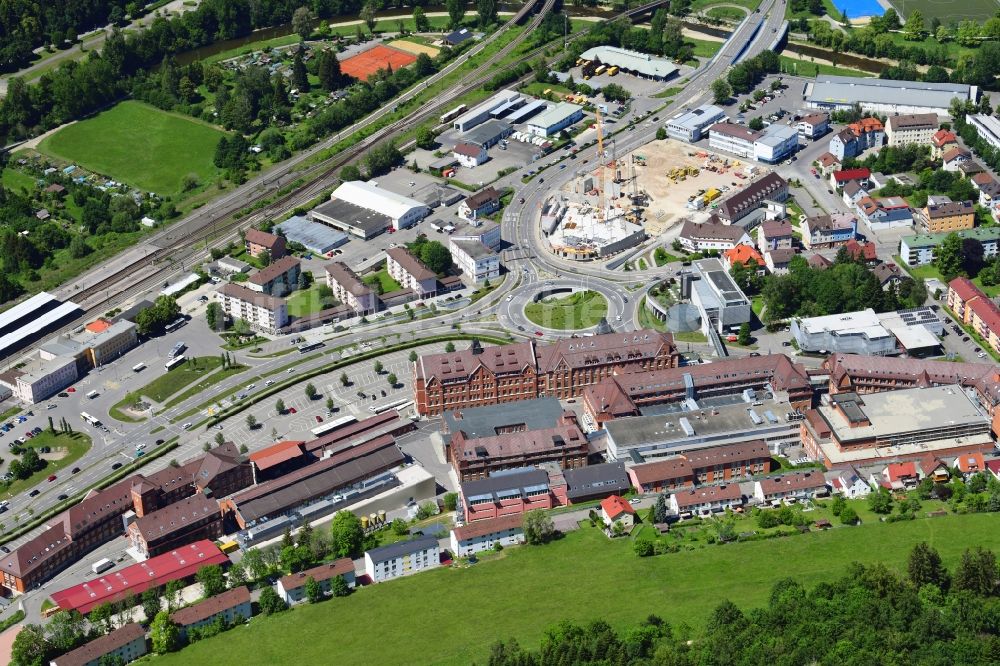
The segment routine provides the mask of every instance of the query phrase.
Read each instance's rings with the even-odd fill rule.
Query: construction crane
[[[597,221],[600,223],[605,221],[605,194],[604,171],[604,162],[605,158],[603,140],[603,123],[599,105],[596,109],[596,120],[597,142],[598,151],[597,156],[597,167],[595,171],[596,187],[598,194]]]

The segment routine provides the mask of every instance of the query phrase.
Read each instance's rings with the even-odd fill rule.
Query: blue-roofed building
[[[276,229],[284,235],[287,241],[298,243],[310,251],[320,255],[329,255],[337,248],[349,242],[349,236],[345,233],[323,224],[311,221],[304,217],[296,215],[277,225]]]

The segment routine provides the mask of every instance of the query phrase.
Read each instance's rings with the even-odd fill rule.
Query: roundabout
[[[524,307],[524,315],[535,324],[544,328],[563,330],[576,330],[587,329],[598,325],[608,314],[608,301],[600,293],[590,290],[581,290],[564,295],[556,294],[544,297],[540,293],[538,299]]]
[[[583,277],[574,279],[568,278],[549,280],[544,282],[532,281],[515,288],[498,307],[497,313],[500,322],[511,329],[538,336],[564,337],[568,332],[580,333],[595,332],[604,320],[612,330],[624,330],[631,322],[634,315],[634,305],[624,288],[609,281]]]

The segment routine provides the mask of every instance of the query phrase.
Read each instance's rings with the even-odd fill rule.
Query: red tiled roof
[[[742,495],[739,484],[731,483],[730,484],[717,486],[705,486],[689,490],[680,491],[674,494],[678,506],[682,511],[688,507],[695,506],[715,501],[729,501],[742,499]]]
[[[752,247],[743,244],[739,244],[725,251],[723,255],[731,265],[740,264],[748,264],[751,259],[755,261],[759,267],[764,265],[764,260],[756,249]]]
[[[996,475],[1000,475],[1000,458],[995,458],[987,461],[985,463],[986,468],[990,471]]]
[[[915,463],[911,462],[904,462],[902,463],[890,463],[887,467],[887,473],[890,481],[894,481],[906,478],[916,477],[917,475]]]
[[[991,300],[987,298],[978,298],[973,300],[969,306],[973,313],[981,320],[988,330],[1000,335],[1000,308]]]
[[[964,453],[957,457],[955,466],[963,473],[982,471],[986,469],[983,454],[978,452]]]
[[[844,182],[852,180],[865,179],[869,178],[871,174],[870,168],[862,167],[834,172],[833,177],[836,182]]]
[[[604,499],[601,503],[602,509],[609,519],[613,521],[623,514],[635,515],[635,511],[632,506],[618,495],[613,495]]]
[[[280,580],[281,586],[286,592],[304,586],[308,578],[312,577],[318,583],[354,572],[354,562],[349,558],[340,558],[333,562],[324,564],[299,572],[283,576]]]
[[[460,527],[456,527],[453,531],[457,540],[462,541],[491,534],[495,534],[514,529],[521,529],[523,525],[523,514],[512,514],[488,520],[475,521]]]
[[[244,585],[216,595],[190,606],[180,609],[170,615],[171,620],[179,626],[186,627],[212,617],[217,614],[233,608],[237,606],[251,602],[250,590]]]
[[[956,296],[964,302],[968,302],[973,299],[979,297],[985,297],[985,295],[972,281],[965,277],[955,277],[949,284],[949,289],[955,292]]]
[[[201,540],[148,560],[52,594],[52,598],[62,610],[76,610],[84,614],[104,602],[113,602],[124,598],[130,594],[140,594],[148,588],[161,586],[172,580],[182,579],[194,575],[200,567],[215,564],[223,564],[230,561],[211,540]]]
[[[303,441],[284,441],[253,453],[249,458],[259,469],[264,470],[303,455],[302,445]]]
[[[631,468],[634,477],[639,484],[653,483],[666,480],[688,478],[693,476],[693,470],[687,458],[683,455],[658,461],[636,465]]]
[[[466,142],[462,142],[455,145],[452,152],[461,155],[474,158],[478,158],[482,152],[482,147],[477,144]]]
[[[828,167],[834,164],[839,164],[840,160],[836,156],[829,152],[826,152],[817,159],[817,163],[822,167]]]
[[[955,143],[957,139],[956,135],[951,131],[943,129],[939,129],[932,137],[932,143],[939,148],[949,143]]]
[[[790,491],[803,490],[824,487],[826,484],[824,476],[818,472],[800,472],[765,478],[760,481],[762,491],[766,495],[771,495],[777,493]]]
[[[253,228],[251,228],[246,231],[245,240],[250,243],[263,246],[263,247],[271,249],[279,242],[279,236]]]

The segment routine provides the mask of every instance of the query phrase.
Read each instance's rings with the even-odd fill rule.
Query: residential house
[[[832,480],[831,484],[834,491],[849,499],[856,499],[866,497],[871,491],[871,485],[861,477],[861,475],[852,467],[840,471],[839,475]]]
[[[272,262],[286,255],[286,247],[285,238],[279,235],[266,232],[253,228],[249,228],[245,234],[245,248],[248,254],[253,257],[258,257],[266,252]]]
[[[242,585],[171,613],[170,618],[177,627],[182,638],[187,638],[190,631],[215,623],[220,618],[228,627],[246,620],[253,616],[250,590],[246,586]]]
[[[524,542],[523,515],[519,514],[514,514],[493,519],[478,521],[451,529],[451,549],[454,555],[464,557],[480,552],[494,550],[496,546],[507,547],[519,544]]]
[[[691,252],[702,252],[708,250],[728,250],[739,245],[752,245],[752,239],[746,230],[741,226],[733,224],[724,224],[717,215],[712,215],[708,220],[702,223],[696,223],[690,220],[685,220],[678,238],[683,248]]]
[[[893,263],[880,263],[872,270],[884,291],[898,286],[906,276],[902,273],[901,269]]]
[[[981,163],[973,159],[968,159],[958,164],[958,170],[964,177],[969,178],[981,173],[985,173],[986,170]]]
[[[909,144],[930,144],[939,127],[939,121],[936,113],[922,113],[918,114],[909,114],[890,116],[887,120],[885,133],[890,146],[897,146]]]
[[[810,499],[825,494],[828,490],[823,473],[819,471],[809,471],[790,473],[766,478],[754,482],[754,498],[761,503],[795,500]]]
[[[827,177],[834,171],[840,170],[842,162],[842,158],[839,158],[831,152],[826,152],[819,156],[816,161],[816,164],[822,177]]]
[[[628,502],[618,495],[611,495],[603,500],[600,505],[601,509],[601,517],[606,527],[610,528],[619,522],[627,531],[636,523],[636,514],[634,509]]]
[[[893,490],[910,489],[915,488],[919,481],[919,477],[916,469],[916,465],[913,461],[889,463],[883,470],[878,483]]]
[[[832,262],[821,254],[815,253],[809,256],[807,260],[810,267],[817,270],[823,270],[832,266]]]
[[[852,180],[844,184],[842,191],[842,198],[847,206],[853,208],[857,202],[861,199],[869,196],[869,191],[860,181]]]
[[[870,169],[866,167],[859,167],[833,172],[830,177],[830,185],[839,190],[852,181],[856,181],[863,187],[868,186],[871,173]]]
[[[860,242],[856,240],[852,240],[847,242],[844,246],[849,256],[858,261],[862,261],[869,267],[873,267],[879,262],[876,245],[871,242]]]
[[[931,156],[934,158],[939,158],[950,148],[958,146],[958,142],[955,133],[949,130],[940,129],[931,136]]]
[[[806,139],[813,140],[822,136],[830,130],[830,121],[829,114],[822,112],[808,114],[799,120],[796,126],[797,130],[799,136]]]
[[[995,479],[1000,480],[1000,458],[994,458],[986,461],[986,468],[988,472],[992,474]]]
[[[765,253],[764,257],[767,268],[773,274],[782,275],[788,273],[791,260],[797,255],[797,250],[790,248],[778,248]]]
[[[348,588],[354,588],[356,583],[354,563],[350,558],[340,558],[332,562],[326,563],[295,573],[283,576],[277,583],[277,592],[282,599],[290,605],[301,601],[306,598],[306,586],[308,581],[311,577],[319,586],[324,595],[330,594],[333,579],[343,576]]]
[[[758,242],[758,247],[761,251],[765,251],[782,248],[787,248],[789,249],[793,247],[793,228],[791,222],[786,219],[784,220],[767,220],[762,223],[758,230],[757,238]]]
[[[886,133],[882,123],[878,118],[872,117],[866,117],[848,125],[851,130],[859,140],[859,153],[870,148],[875,148],[880,147],[885,143]]]
[[[763,270],[765,263],[764,259],[756,249],[749,245],[740,244],[723,252],[722,257],[723,263],[729,271],[737,264],[748,266],[752,260],[761,272]]]
[[[803,246],[811,249],[833,247],[845,244],[855,238],[857,230],[857,221],[854,215],[847,213],[835,213],[831,215],[826,215],[807,217],[801,224]]]
[[[463,166],[469,168],[473,168],[482,164],[489,160],[489,156],[485,147],[477,143],[465,142],[460,142],[453,147],[452,156]]]
[[[728,509],[734,509],[743,505],[743,498],[739,484],[729,484],[705,486],[676,492],[670,496],[670,506],[672,511],[681,516],[688,514],[702,516],[708,516],[714,513],[720,513]]]
[[[929,196],[926,206],[922,209],[923,223],[929,233],[934,233],[970,229],[975,226],[975,208],[972,201],[953,202],[946,196],[936,196]]]
[[[466,198],[460,205],[458,209],[458,215],[464,219],[472,221],[495,212],[499,210],[501,202],[499,192],[491,186],[484,189]]]
[[[842,162],[846,159],[854,157],[862,152],[862,148],[859,139],[850,128],[846,128],[834,134],[829,141],[829,154],[836,158],[837,162]]]
[[[934,483],[947,483],[951,478],[951,471],[947,463],[932,454],[930,454],[920,459],[919,464],[919,470],[921,478],[931,478]]]
[[[971,153],[964,148],[956,146],[949,149],[942,154],[942,169],[945,171],[955,172],[959,171],[961,164],[971,159]]]
[[[469,281],[478,284],[490,280],[494,281],[500,278],[501,263],[499,254],[478,240],[465,240],[452,237],[449,241],[449,246],[454,264]]]
[[[440,550],[437,538],[432,535],[424,535],[411,540],[398,542],[367,551],[364,555],[365,573],[374,584],[398,577],[440,566]]]
[[[873,232],[905,227],[911,227],[913,223],[913,214],[907,201],[900,197],[889,197],[874,199],[866,195],[857,201],[854,208],[859,219]]]

